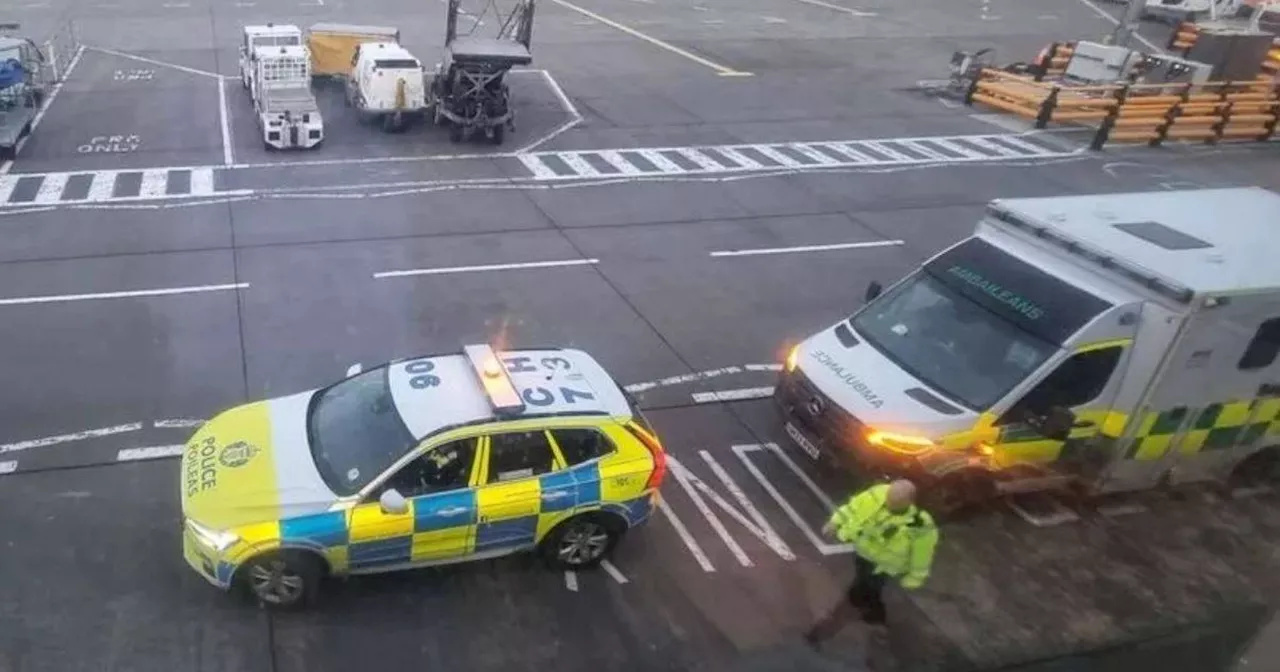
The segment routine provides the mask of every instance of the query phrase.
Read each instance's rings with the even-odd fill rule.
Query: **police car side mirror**
[[[379,501],[382,512],[389,515],[402,515],[408,513],[409,509],[409,505],[406,499],[395,489],[388,489],[380,495]]]
[[[869,302],[875,299],[882,293],[883,289],[882,285],[876,281],[871,281],[868,285],[864,295],[864,301]]]
[[[1036,430],[1042,435],[1049,439],[1063,441],[1067,439],[1075,422],[1075,415],[1069,410],[1060,406],[1055,406],[1042,416],[1036,419]]]

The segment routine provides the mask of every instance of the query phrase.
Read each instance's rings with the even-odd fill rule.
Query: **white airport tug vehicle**
[[[402,46],[393,42],[363,42],[356,47],[352,69],[346,83],[346,102],[355,109],[363,122],[379,122],[383,131],[396,132],[403,130],[411,118],[425,116],[427,102],[424,70],[421,62]]]
[[[314,148],[323,141],[323,119],[311,89],[311,60],[307,47],[302,44],[302,32],[295,26],[268,26],[247,26],[244,30],[244,41],[241,48],[242,77],[251,94],[264,144],[268,149]]]

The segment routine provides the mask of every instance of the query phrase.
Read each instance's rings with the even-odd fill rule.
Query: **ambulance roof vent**
[[[1169,227],[1158,222],[1148,221],[1143,222],[1114,224],[1114,228],[1167,250],[1174,251],[1202,249],[1213,248],[1212,244],[1200,239]]]

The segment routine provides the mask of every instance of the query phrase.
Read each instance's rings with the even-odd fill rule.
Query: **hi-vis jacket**
[[[913,589],[920,587],[928,577],[939,535],[932,517],[926,512],[914,506],[902,513],[895,514],[884,507],[889,485],[881,484],[862,491],[834,511],[830,521],[835,527],[838,539],[854,546],[856,553],[876,566],[876,573],[885,574],[898,579],[903,587]]]

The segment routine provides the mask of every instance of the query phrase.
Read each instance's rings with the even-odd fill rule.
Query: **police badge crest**
[[[224,447],[219,456],[219,460],[222,465],[231,468],[238,468],[248,463],[254,456],[260,452],[260,449],[253,445],[243,441],[238,441]]]

